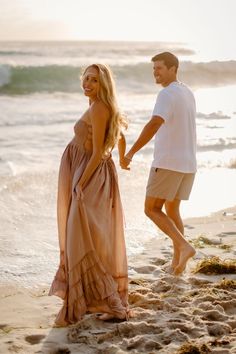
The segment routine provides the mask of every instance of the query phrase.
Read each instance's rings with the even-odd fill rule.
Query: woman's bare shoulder
[[[93,102],[90,108],[91,119],[93,117],[99,116],[101,119],[101,117],[108,118],[110,117],[110,112],[108,108],[104,102],[100,101],[97,101]]]

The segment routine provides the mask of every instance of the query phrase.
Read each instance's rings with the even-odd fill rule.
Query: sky
[[[187,43],[193,47],[215,55],[223,53],[227,59],[236,59],[236,46],[235,42],[236,24],[235,18],[236,8],[236,0],[114,0],[4,0],[0,0],[0,40],[108,40],[151,41],[165,41]]]

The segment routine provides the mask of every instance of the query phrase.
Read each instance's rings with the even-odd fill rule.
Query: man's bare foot
[[[170,274],[173,274],[175,269],[178,265],[179,264],[180,252],[178,248],[174,245],[174,251],[172,260],[171,264],[165,267],[165,271]]]
[[[188,244],[180,253],[180,257],[178,265],[175,268],[173,273],[175,274],[173,275],[179,275],[185,270],[186,266],[187,263],[190,258],[194,256],[196,252],[194,248],[190,245]]]
[[[179,262],[180,253],[176,246],[174,246],[174,251],[172,261],[170,265],[169,263],[164,266],[164,271],[167,273],[172,274],[174,273],[174,269],[178,266]]]
[[[180,258],[180,253],[178,249],[178,252],[175,246],[174,251],[173,257],[171,265],[172,270],[173,270],[178,266]]]

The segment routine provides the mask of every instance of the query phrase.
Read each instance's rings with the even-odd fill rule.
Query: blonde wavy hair
[[[102,64],[91,64],[84,70],[82,74],[81,79],[82,80],[88,68],[93,68],[97,69],[99,77],[99,88],[98,97],[108,108],[111,114],[111,117],[108,130],[106,134],[104,145],[104,152],[108,152],[112,150],[118,141],[121,135],[122,129],[123,128],[127,129],[128,123],[126,117],[120,112],[117,104],[115,84],[112,72],[110,68],[106,65]]]

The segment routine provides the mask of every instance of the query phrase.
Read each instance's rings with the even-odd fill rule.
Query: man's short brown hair
[[[161,53],[156,55],[151,59],[153,62],[158,61],[163,61],[167,68],[169,69],[173,66],[176,66],[176,72],[179,66],[179,61],[177,57],[173,54],[169,52],[163,52]]]

